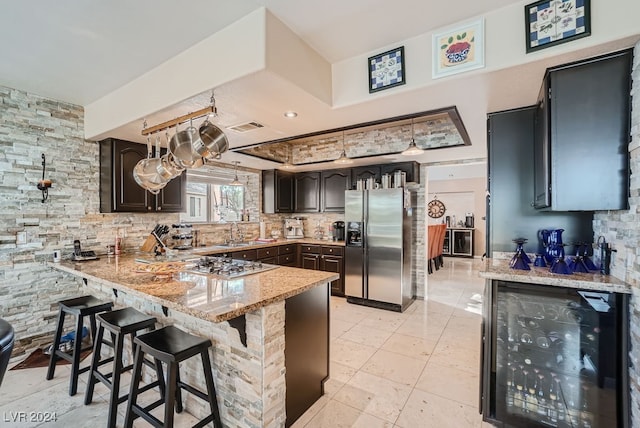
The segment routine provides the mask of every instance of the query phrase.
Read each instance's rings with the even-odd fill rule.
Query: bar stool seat
[[[168,326],[161,329],[140,335],[133,340],[136,345],[134,367],[125,422],[125,427],[131,428],[135,418],[141,417],[151,424],[156,427],[172,427],[174,419],[174,406],[177,414],[183,410],[181,392],[182,388],[209,403],[211,413],[193,427],[201,427],[211,422],[218,428],[222,428],[208,350],[212,345],[211,341],[185,332],[173,326]],[[143,408],[137,404],[142,365],[145,353],[167,364],[166,389],[163,398]],[[201,358],[207,391],[205,393],[181,381],[179,373],[179,363],[199,354]],[[149,412],[159,406],[164,403],[164,423],[152,415]]]
[[[136,349],[133,340],[138,332],[147,329],[151,330],[155,329],[156,318],[142,313],[131,307],[127,307],[97,315],[98,327],[97,335],[95,337],[93,355],[85,398],[85,405],[92,403],[95,384],[100,380],[110,391],[110,398],[108,414],[108,427],[116,427],[117,405],[127,400],[128,394],[119,396],[121,374],[133,368],[133,364],[123,367],[124,340],[126,335],[131,336],[132,349]],[[148,366],[155,367],[159,380],[154,383],[145,386],[143,390],[148,390],[158,385],[164,393],[164,383],[161,377],[162,373],[161,364],[158,360],[155,365],[147,361]],[[103,343],[113,349],[113,356],[101,360],[101,351]],[[102,366],[113,361],[112,371],[106,375],[97,370]],[[111,334],[111,342],[104,339],[105,329]]]
[[[89,316],[90,318],[91,337],[95,339],[96,329],[96,324],[95,315],[99,313],[112,310],[113,304],[111,301],[104,301],[90,295],[59,301],[59,308],[58,321],[51,353],[46,379],[49,380],[53,378],[55,373],[56,363],[60,358],[64,359],[72,364],[69,391],[70,396],[75,395],[77,391],[78,375],[89,370],[89,367],[79,368],[81,351],[92,349],[88,347],[82,350],[82,336],[84,317]],[[63,333],[64,325],[64,321],[67,313],[76,317],[76,323],[74,345],[73,351],[71,355],[59,350],[60,341]]]

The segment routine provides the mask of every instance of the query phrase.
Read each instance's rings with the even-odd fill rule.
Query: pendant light
[[[342,152],[339,158],[335,159],[333,163],[344,165],[353,163],[353,160],[348,157],[347,157],[345,149],[345,134],[343,130],[342,141]]]
[[[235,177],[233,181],[228,184],[231,186],[244,186],[244,184],[238,180],[237,167],[240,162],[238,161],[233,161],[231,162],[235,165],[234,166]]]
[[[400,153],[405,156],[414,156],[422,154],[424,150],[416,146],[415,140],[414,137],[414,123],[412,118],[411,125],[411,132],[412,136],[411,141],[407,149]]]

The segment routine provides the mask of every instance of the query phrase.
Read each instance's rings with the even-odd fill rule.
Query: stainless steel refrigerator
[[[345,254],[345,292],[348,302],[403,312],[415,298],[415,284],[412,278],[413,259],[415,252],[415,239],[414,235],[416,195],[404,188],[368,190],[346,190],[345,195],[345,221],[346,225]]]

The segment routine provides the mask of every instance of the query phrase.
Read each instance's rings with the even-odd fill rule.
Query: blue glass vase
[[[544,250],[544,256],[548,264],[552,264],[557,258],[564,258],[565,254],[562,238],[562,233],[565,229],[556,229],[548,230],[544,229],[539,231],[539,238],[541,239]]]

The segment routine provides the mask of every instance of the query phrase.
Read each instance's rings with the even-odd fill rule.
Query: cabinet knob
[[[149,210],[153,209],[149,206],[149,207],[146,208]]]
[[[158,207],[157,209],[159,212],[162,208],[163,207]]]

